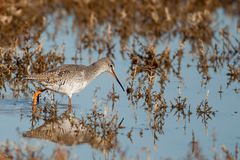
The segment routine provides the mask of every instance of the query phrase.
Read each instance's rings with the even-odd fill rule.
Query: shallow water
[[[87,141],[83,144],[78,144],[65,146],[71,153],[71,159],[93,159],[91,158],[101,159],[115,157],[119,158],[123,154],[129,158],[135,158],[146,159],[150,157],[153,159],[165,158],[180,159],[184,158],[191,149],[191,144],[193,132],[196,139],[199,143],[203,153],[208,157],[214,156],[214,144],[219,152],[220,146],[224,144],[229,150],[234,151],[235,145],[240,143],[240,131],[239,124],[240,118],[239,91],[236,93],[233,89],[239,89],[239,82],[233,82],[229,87],[227,86],[228,78],[226,75],[228,71],[227,65],[216,72],[210,69],[211,80],[205,85],[201,86],[202,77],[196,69],[197,63],[196,56],[190,53],[190,46],[186,45],[184,49],[184,56],[182,60],[181,71],[182,80],[178,79],[173,73],[169,73],[169,78],[163,96],[170,107],[170,102],[175,103],[175,98],[181,97],[182,101],[185,97],[187,106],[190,105],[191,115],[184,118],[181,114],[174,114],[176,109],[167,108],[164,118],[164,124],[160,133],[151,128],[152,119],[151,114],[145,110],[146,104],[142,106],[144,100],[140,99],[136,105],[132,103],[127,93],[122,91],[120,87],[114,79],[109,75],[105,73],[92,82],[80,93],[73,95],[73,113],[70,115],[79,120],[91,113],[95,103],[98,111],[106,114],[107,119],[111,119],[113,115],[118,114],[118,123],[123,119],[122,125],[125,127],[117,131],[117,147],[106,153],[97,147],[95,148]],[[23,146],[27,144],[38,147],[43,146],[42,153],[45,155],[51,155],[55,147],[60,144],[41,139],[23,137],[22,134],[32,129],[31,114],[31,96],[26,97],[22,96],[17,99],[13,98],[10,90],[8,87],[4,98],[0,102],[0,125],[1,129],[0,142],[10,141]],[[65,44],[64,54],[66,58],[64,64],[75,63],[70,59],[76,54],[75,43],[76,36],[73,31],[67,35],[63,33],[58,33],[55,43],[47,39],[45,33],[41,37],[42,41],[46,40],[44,49],[48,51],[53,44],[60,45]],[[120,47],[118,38],[115,38],[115,60],[116,72],[120,80],[125,88],[129,87],[130,80],[128,70],[131,63],[130,58],[122,59],[119,51]],[[196,108],[203,100],[207,100],[208,104],[213,112],[206,121],[197,115]],[[58,104],[57,117],[60,117],[67,109],[67,97],[59,94],[55,93],[55,98]],[[178,37],[168,42],[159,43],[156,49],[159,54],[168,45],[171,49],[171,55],[178,50]],[[40,99],[40,106],[46,106],[51,107],[51,93],[43,93]],[[237,24],[236,18],[229,20],[223,13],[220,15],[226,18],[222,25],[229,22],[233,34],[239,35],[234,28]],[[113,83],[115,91],[119,98],[114,104],[113,110],[111,100],[107,100],[107,95],[111,92]],[[76,63],[88,65],[89,56],[87,52],[82,52],[83,61]],[[44,120],[41,119],[34,124],[34,128],[44,125]],[[160,91],[159,85],[155,82],[153,90]],[[92,61],[96,61],[98,57],[93,52]],[[129,47],[134,40],[133,38],[129,42]],[[48,30],[52,31],[51,24]],[[139,40],[146,45],[143,39]],[[137,78],[133,83],[137,84]],[[218,93],[221,87],[222,93]],[[95,90],[99,87],[95,95]],[[214,137],[217,139],[215,143]],[[174,64],[175,68],[178,65]],[[43,100],[46,96],[46,101]],[[33,86],[30,87],[34,90]]]

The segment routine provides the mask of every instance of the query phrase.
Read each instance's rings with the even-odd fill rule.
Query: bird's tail
[[[37,78],[35,76],[31,75],[25,75],[27,76],[23,76],[22,79],[23,80],[35,80]]]

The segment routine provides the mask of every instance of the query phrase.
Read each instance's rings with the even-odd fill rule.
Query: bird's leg
[[[72,110],[72,105],[71,98],[72,97],[68,96],[68,111],[71,112]]]
[[[42,92],[46,90],[47,89],[42,89],[38,88],[38,90],[34,93],[33,97],[33,101],[32,112],[35,113],[36,112],[36,108],[37,104],[39,101],[39,96]]]

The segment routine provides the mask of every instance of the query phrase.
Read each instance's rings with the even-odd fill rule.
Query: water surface
[[[47,106],[47,113],[41,113],[41,118],[33,123],[31,111],[32,106],[31,92],[35,90],[34,86],[29,82],[28,96],[22,95],[17,98],[12,97],[12,92],[7,83],[6,91],[2,92],[4,95],[0,102],[0,125],[1,129],[0,140],[3,144],[8,140],[13,143],[23,147],[29,145],[38,148],[43,147],[41,151],[46,157],[50,156],[55,148],[60,145],[67,149],[70,153],[70,159],[101,159],[114,157],[118,159],[122,156],[134,159],[140,157],[140,159],[159,159],[163,158],[181,159],[186,158],[187,154],[192,152],[191,143],[194,137],[196,141],[200,144],[201,152],[207,157],[212,157],[217,152],[221,152],[221,145],[225,145],[230,151],[235,151],[235,145],[240,143],[239,115],[240,109],[239,102],[239,78],[228,85],[229,81],[229,69],[228,64],[233,62],[223,62],[223,66],[219,67],[216,72],[211,67],[207,73],[212,78],[206,82],[206,73],[199,72],[197,66],[202,64],[197,53],[191,53],[191,46],[187,41],[183,51],[184,54],[181,60],[180,75],[180,79],[173,71],[167,72],[168,78],[165,82],[164,89],[158,82],[161,78],[161,73],[155,77],[151,90],[151,100],[154,96],[154,93],[161,93],[162,99],[152,100],[151,107],[146,100],[147,91],[150,84],[148,80],[144,78],[148,72],[141,72],[135,77],[131,77],[132,70],[131,69],[132,61],[126,53],[124,59],[120,53],[120,43],[119,37],[113,37],[116,72],[120,80],[126,89],[132,88],[136,92],[139,83],[144,83],[140,90],[144,98],[136,98],[135,92],[132,93],[123,92],[113,77],[108,74],[103,74],[93,81],[81,92],[72,96],[73,112],[69,114],[70,118],[69,122],[58,121],[64,114],[67,109],[67,97],[57,93],[48,92],[41,95],[39,107]],[[104,121],[104,125],[116,115],[117,120],[109,124],[118,124],[122,121],[121,125],[112,136],[113,144],[105,148],[96,144],[101,142],[92,142],[85,137],[84,140],[78,143],[66,145],[64,141],[58,142],[56,140],[52,141],[42,137],[31,135],[32,138],[27,138],[26,133],[32,131],[46,123],[53,125],[59,125],[66,128],[70,128],[71,132],[71,120],[74,119],[79,123],[75,124],[79,127],[82,119],[86,120],[89,126],[94,125],[86,118],[94,111],[104,114],[96,117]],[[81,52],[82,60],[73,61],[72,57],[81,55],[77,53],[75,45],[76,36],[75,32],[70,29],[70,33],[59,32],[55,41],[49,40],[46,33],[41,34],[40,41],[44,42],[44,50],[49,51],[53,45],[61,46],[64,43],[64,48],[65,64],[75,63],[88,65],[104,55],[99,56],[96,52],[89,55],[88,49]],[[154,47],[157,54],[163,53],[167,46],[170,48],[170,57],[172,58],[179,49],[179,45],[180,37],[178,36],[168,41],[161,40]],[[230,32],[239,39],[239,32],[236,33],[237,19],[228,17],[220,10],[216,13],[224,21],[220,23],[221,26],[228,25]],[[142,45],[149,47],[151,43],[143,38],[132,36],[128,42],[129,51],[133,50],[132,43],[141,44],[134,48],[139,53],[145,54],[141,50]],[[91,129],[96,138],[101,140],[103,134],[103,130],[98,128]],[[206,114],[202,114],[197,110],[202,101],[203,106],[199,108],[204,110],[204,103],[210,111]],[[159,101],[163,99],[166,103],[165,112],[157,110],[156,104],[163,105],[163,101]],[[113,103],[112,99],[107,96],[113,93],[120,97]],[[218,45],[219,53],[223,52],[221,41],[212,41]],[[71,15],[65,23],[64,27],[70,27],[72,22]],[[173,68],[178,69],[177,60],[171,59],[173,63]],[[50,22],[47,31],[51,32],[54,29]],[[234,43],[238,49],[237,53],[235,57],[239,57],[239,48],[239,44]],[[54,112],[53,106],[57,103],[57,111]],[[181,109],[175,107],[179,105],[186,106]],[[236,63],[239,67],[239,61],[235,58]],[[157,128],[152,127],[155,121]],[[78,134],[76,141],[80,139]],[[54,100],[51,99],[54,93]],[[60,131],[55,130],[56,134]]]

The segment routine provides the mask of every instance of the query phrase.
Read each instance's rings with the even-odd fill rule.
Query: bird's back
[[[30,75],[25,78],[28,80],[32,80],[37,82],[45,86],[48,86],[53,85],[60,82],[70,80],[75,76],[79,74],[81,74],[81,72],[83,72],[86,67],[87,66],[82,65],[66,64],[56,68],[42,73]]]

